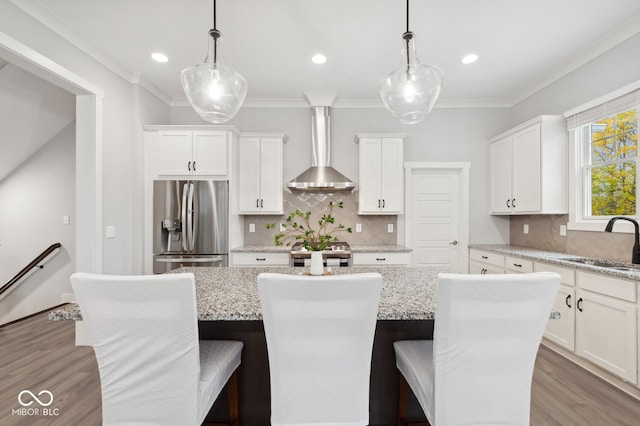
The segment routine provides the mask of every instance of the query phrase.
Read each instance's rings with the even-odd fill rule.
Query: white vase
[[[310,275],[322,275],[324,272],[322,251],[311,251],[311,256]]]

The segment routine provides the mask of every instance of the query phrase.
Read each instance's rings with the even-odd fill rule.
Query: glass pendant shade
[[[433,65],[424,65],[420,63],[416,54],[414,33],[406,32],[403,36],[401,55],[402,59],[402,66],[397,70],[392,72],[380,81],[380,95],[385,106],[397,120],[404,124],[412,124],[420,122],[430,113],[440,94],[444,74],[441,68]]]
[[[223,65],[222,53],[222,35],[216,30],[210,30],[208,55],[204,63],[192,65],[182,70],[181,75],[182,86],[189,101],[197,113],[206,121],[218,124],[225,123],[235,116],[242,104],[246,96],[248,88],[247,82],[241,74],[229,67]]]

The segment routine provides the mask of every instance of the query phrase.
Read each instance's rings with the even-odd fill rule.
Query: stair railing
[[[55,243],[50,246],[34,259],[26,266],[5,284],[0,289],[0,301],[4,298],[22,282],[32,274],[39,270],[44,268],[44,265],[60,251],[61,245],[60,243]]]

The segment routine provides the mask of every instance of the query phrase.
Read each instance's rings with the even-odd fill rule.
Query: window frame
[[[638,123],[640,123],[640,104],[614,113],[609,112],[587,124],[584,124],[569,131],[569,221],[567,225],[568,230],[591,231],[599,231],[603,232],[607,223],[613,216],[588,216],[591,201],[590,176],[586,176],[593,167],[591,160],[591,143],[590,124],[619,113],[633,109],[638,112]],[[640,192],[639,152],[636,152],[636,156],[630,159],[617,160],[596,165],[600,167],[609,164],[633,161],[636,167],[636,214],[623,216],[638,220],[640,211],[640,200],[638,196]],[[627,221],[620,221],[614,228],[615,232],[634,233],[634,225]]]

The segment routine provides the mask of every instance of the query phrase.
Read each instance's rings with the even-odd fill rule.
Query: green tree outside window
[[[591,165],[588,171],[590,179],[591,199],[591,216],[636,215],[636,161],[638,141],[637,136],[637,110],[630,110],[591,124],[591,132],[590,149]]]

